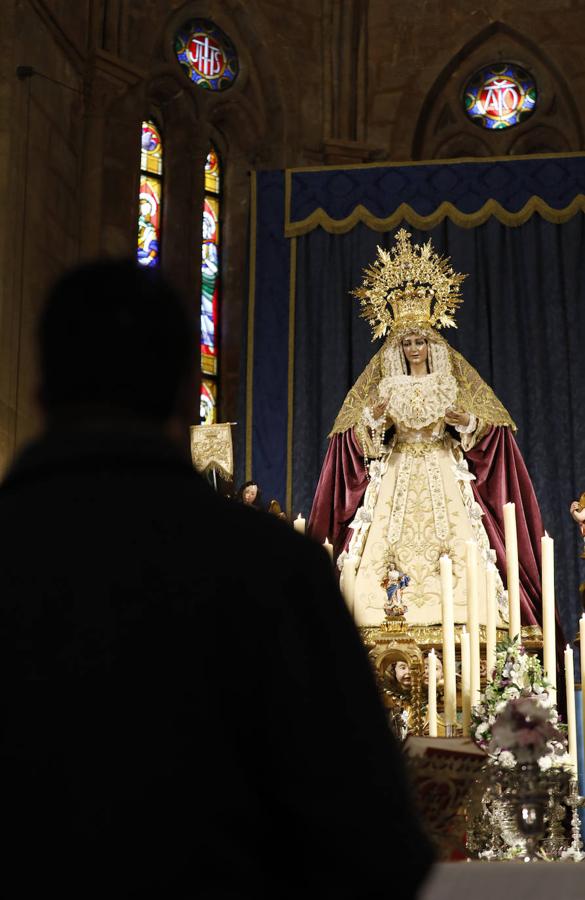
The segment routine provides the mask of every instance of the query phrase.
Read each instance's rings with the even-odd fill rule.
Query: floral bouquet
[[[558,716],[553,706],[543,706],[536,698],[527,696],[507,701],[503,710],[497,717],[492,726],[492,736],[488,749],[490,753],[498,756],[499,765],[505,765],[504,754],[512,754],[518,764],[538,762],[541,768],[550,768],[554,760],[558,766],[565,758],[565,739],[557,724]]]
[[[518,764],[537,762],[542,770],[569,764],[569,757],[566,751],[566,738],[551,693],[551,685],[544,676],[541,664],[537,657],[527,653],[517,638],[499,643],[496,649],[496,661],[492,681],[488,682],[482,700],[472,711],[472,737],[478,745],[488,752],[492,763],[511,769]]]
[[[482,859],[558,859],[566,855],[569,839],[564,828],[570,771],[570,758],[566,751],[566,727],[560,724],[550,684],[545,677],[539,659],[527,652],[516,637],[497,644],[495,666],[480,703],[472,711],[471,737],[488,753],[488,762],[478,786],[480,792],[468,805],[468,850]],[[575,843],[575,854],[575,859],[581,859],[579,847]]]

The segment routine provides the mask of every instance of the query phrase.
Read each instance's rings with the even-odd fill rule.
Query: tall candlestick
[[[429,737],[436,737],[438,732],[437,727],[437,663],[435,651],[432,648],[428,655],[428,711],[429,733]]]
[[[306,526],[306,520],[299,514],[294,521],[294,529],[300,533],[305,534]]]
[[[496,569],[492,562],[488,562],[486,569],[486,680],[489,681],[493,680],[493,672],[496,662],[496,654],[497,632],[496,628],[497,612],[496,585]]]
[[[519,572],[517,534],[516,527],[515,504],[510,502],[505,504],[503,508],[504,514],[505,545],[506,551],[507,584],[509,603],[509,635],[511,639],[520,636],[520,644],[522,640],[521,631],[520,601]]]
[[[443,669],[444,673],[444,704],[445,726],[452,726],[456,724],[456,684],[455,661],[455,645],[453,599],[452,560],[446,555],[441,555],[440,561],[441,596],[442,604]]]
[[[580,619],[579,623],[580,643],[580,669],[581,689],[582,711],[582,725],[584,748],[584,759],[585,757],[585,614],[583,614]]]
[[[463,625],[461,636],[461,686],[462,708],[462,727],[464,737],[469,735],[471,720],[471,653],[470,640],[471,636]]]
[[[356,570],[355,565],[355,560],[349,556],[345,558],[343,566],[341,578],[341,584],[342,592],[348,608],[352,615],[354,611],[355,597]]]
[[[478,568],[477,545],[475,541],[466,541],[466,576],[467,598],[467,629],[469,633],[470,645],[470,701],[472,706],[478,704],[480,699],[480,650],[479,627],[478,596]]]
[[[333,547],[331,543],[329,542],[327,538],[325,538],[325,540],[322,545],[323,547],[328,553],[330,557],[331,561],[333,561]]]
[[[575,691],[574,680],[573,655],[573,651],[567,643],[564,653],[567,708],[568,741],[569,747],[568,747],[571,764],[575,777],[577,774],[577,755],[576,722]]]
[[[545,673],[552,686],[551,694],[553,700],[556,704],[556,647],[555,624],[555,598],[554,575],[554,541],[546,534],[541,539],[542,561],[542,593],[543,615],[543,664]]]

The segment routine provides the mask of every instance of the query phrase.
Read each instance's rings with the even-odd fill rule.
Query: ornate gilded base
[[[438,649],[442,648],[442,628],[441,624],[433,625],[422,625],[410,624],[404,621],[400,623],[401,629],[399,633],[406,634],[420,647],[421,651],[426,652],[432,648]],[[377,626],[363,626],[358,629],[366,646],[372,646],[389,633],[395,633],[392,629],[399,628],[396,623],[383,622]],[[540,626],[522,626],[522,643],[527,649],[532,651],[542,649],[542,632]],[[463,625],[455,625],[455,642],[459,644]],[[483,646],[486,642],[486,627],[480,624],[480,641]],[[502,640],[508,636],[508,629],[497,629],[497,639]]]
[[[378,626],[361,627],[360,632],[369,654],[388,714],[389,722],[398,739],[404,739],[409,734],[422,735],[428,732],[426,656],[431,649],[438,650],[438,665],[441,666],[442,644],[442,629],[440,625],[423,626],[410,624],[402,617],[387,618]],[[453,737],[463,733],[461,723],[445,727],[442,711],[442,679],[438,672],[437,691],[438,735]],[[542,648],[542,632],[537,626],[522,628],[524,646],[533,651]],[[481,682],[483,687],[486,681],[485,654],[482,654]],[[480,643],[485,648],[486,632],[485,626],[480,626]],[[456,625],[455,629],[457,650],[460,645],[461,625]],[[498,629],[498,640],[508,638],[508,630]],[[457,702],[458,709],[462,708],[461,697]],[[457,691],[461,680],[457,678]]]

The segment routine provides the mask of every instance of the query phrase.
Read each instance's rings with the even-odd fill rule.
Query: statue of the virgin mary
[[[390,252],[379,248],[377,260],[365,272],[364,284],[354,293],[361,300],[362,314],[372,325],[374,338],[385,337],[385,341],[347,395],[333,427],[309,522],[310,533],[322,542],[326,536],[333,543],[340,568],[348,557],[356,571],[354,616],[359,626],[379,625],[383,620],[393,585],[400,584],[408,622],[418,626],[441,623],[440,555],[447,553],[453,561],[455,622],[466,622],[465,542],[475,541],[481,570],[495,563],[500,626],[507,622],[503,504],[515,501],[520,562],[522,625],[540,625],[540,543],[543,527],[533,486],[513,435],[515,425],[505,408],[471,365],[438,332],[454,325],[454,313],[462,301],[459,288],[465,276],[454,272],[448,260],[435,253],[430,241],[422,245],[412,244],[408,232],[400,230]],[[486,623],[486,578],[478,577],[480,623]]]

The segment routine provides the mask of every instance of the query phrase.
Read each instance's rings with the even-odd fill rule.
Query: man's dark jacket
[[[24,452],[0,489],[0,815],[3,827],[0,896],[13,897],[40,890],[64,897],[217,898],[366,898],[398,896],[393,889],[401,878],[400,898],[412,897],[430,865],[430,851],[410,811],[400,754],[387,731],[364,650],[338,592],[323,550],[265,514],[219,499],[170,444],[156,434],[88,432],[50,434]]]

